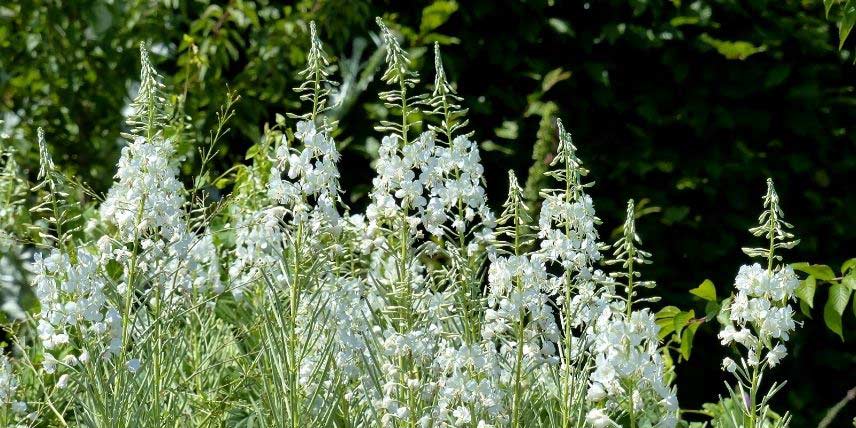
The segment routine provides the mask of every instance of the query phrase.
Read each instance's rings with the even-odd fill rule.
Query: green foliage
[[[843,47],[856,22],[856,1],[852,0],[823,0],[823,2],[827,18],[830,18],[830,13],[834,8],[839,9],[835,11],[835,19],[837,20],[839,43],[839,50]]]
[[[851,298],[856,289],[856,259],[850,259],[843,263],[840,269],[840,274],[836,274],[832,268],[826,265],[815,265],[807,263],[796,263],[791,265],[793,269],[807,275],[800,283],[796,293],[799,300],[801,310],[806,317],[811,317],[811,311],[814,307],[814,301],[816,292],[819,287],[827,287],[827,297],[823,307],[823,319],[828,329],[838,335],[841,340],[845,340],[845,333],[843,318]],[[856,299],[853,299],[852,311],[856,318]]]

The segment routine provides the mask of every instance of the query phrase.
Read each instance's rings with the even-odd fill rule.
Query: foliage
[[[811,311],[814,307],[814,299],[818,287],[824,285],[828,287],[827,299],[823,308],[823,318],[827,327],[845,341],[842,317],[849,303],[851,296],[856,289],[856,259],[849,259],[840,267],[840,275],[836,275],[831,267],[824,265],[814,265],[807,263],[798,263],[791,265],[795,270],[805,273],[807,278],[801,280],[800,285],[795,292],[800,301],[800,309],[807,317],[811,317]],[[852,308],[854,316],[856,316],[856,299],[854,299]]]

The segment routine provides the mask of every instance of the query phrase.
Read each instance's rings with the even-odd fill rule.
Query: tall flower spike
[[[55,167],[51,156],[48,151],[45,139],[43,128],[39,127],[37,130],[37,138],[40,160],[40,166],[37,179],[41,180],[46,178],[49,174],[55,170]]]
[[[632,304],[637,293],[635,287],[653,288],[655,285],[654,281],[636,281],[642,274],[636,270],[638,265],[650,264],[651,254],[636,246],[642,242],[636,231],[635,222],[635,204],[631,198],[627,204],[626,218],[624,223],[622,236],[612,245],[614,259],[607,261],[606,264],[620,264],[625,271],[609,273],[614,278],[622,278],[627,281],[624,284],[626,292],[626,309],[628,316],[632,311]],[[645,299],[650,302],[656,299]]]
[[[418,104],[424,101],[425,96],[408,96],[408,90],[413,88],[419,81],[418,74],[410,69],[410,60],[408,54],[400,45],[396,37],[379,17],[375,20],[380,28],[386,51],[387,68],[382,76],[382,80],[389,85],[398,85],[398,88],[380,92],[379,97],[384,103],[385,107],[391,109],[400,109],[399,113],[402,119],[400,123],[383,120],[375,129],[380,132],[392,132],[402,139],[400,145],[406,145],[408,141],[408,132],[410,127],[419,122],[409,122],[409,117],[414,113],[418,112]]]
[[[145,43],[140,43],[141,72],[139,92],[130,104],[132,111],[126,122],[131,128],[131,134],[121,134],[131,142],[138,136],[150,139],[167,124],[168,118],[166,111],[167,99],[163,92],[165,87],[162,76],[156,70],[150,61],[148,48]]]
[[[586,278],[592,274],[592,264],[601,259],[600,248],[596,226],[601,222],[596,216],[591,197],[585,193],[585,189],[593,184],[583,184],[582,178],[589,173],[583,166],[581,160],[577,157],[570,133],[565,130],[561,120],[557,120],[559,142],[556,156],[550,164],[551,170],[544,174],[558,181],[558,187],[541,190],[543,201],[539,215],[539,237],[543,239],[541,247],[547,259],[560,263],[572,272],[583,273]]]
[[[761,388],[761,381],[766,368],[778,365],[787,353],[786,343],[797,324],[794,320],[794,311],[790,303],[800,282],[790,265],[775,266],[774,262],[782,258],[774,253],[779,248],[793,248],[799,241],[787,230],[793,227],[782,219],[783,215],[772,180],[768,179],[763,212],[759,218],[759,226],[751,228],[750,232],[757,237],[765,237],[769,242],[768,248],[743,248],[744,252],[751,257],[767,258],[766,269],[758,263],[741,266],[735,280],[736,293],[728,299],[721,313],[728,315],[718,336],[723,346],[729,346],[738,351],[740,357],[738,362],[727,357],[723,360],[723,369],[735,374],[736,385],[727,385],[733,400],[745,404],[731,410],[726,416],[731,420],[743,420],[744,426],[753,428],[766,419],[770,398],[782,388],[782,383],[774,382],[765,393]],[[786,412],[776,426],[787,426],[789,416]]]
[[[294,136],[302,144],[302,148],[290,146],[284,136],[276,138],[275,159],[268,183],[268,196],[287,207],[295,219],[306,220],[311,217],[322,222],[313,222],[315,226],[337,224],[339,216],[337,206],[340,201],[339,192],[339,172],[337,164],[340,158],[335,142],[329,133],[336,123],[330,123],[321,115],[328,110],[327,103],[331,87],[337,84],[328,78],[330,62],[325,54],[313,21],[310,25],[311,48],[307,58],[307,67],[298,74],[305,81],[294,90],[302,94],[299,99],[313,103],[311,111],[302,115],[288,115],[298,119]],[[282,174],[287,171],[288,179],[283,180]]]
[[[784,214],[779,205],[779,198],[775,190],[772,178],[767,178],[767,192],[763,199],[764,203],[764,210],[759,218],[759,226],[749,229],[750,233],[757,237],[765,237],[769,242],[768,248],[742,248],[743,252],[751,257],[768,258],[768,269],[771,269],[774,260],[781,260],[781,256],[775,255],[775,249],[791,249],[799,243],[799,239],[793,239],[794,235],[788,231],[794,226],[784,221]]]
[[[447,80],[442,61],[439,44],[435,41],[434,48],[435,74],[434,87],[432,92],[427,101],[427,103],[432,109],[430,113],[442,117],[441,126],[430,125],[428,128],[445,137],[447,145],[452,145],[453,135],[461,131],[469,122],[465,117],[469,109],[462,108],[459,103],[464,99],[457,95],[455,90]],[[472,132],[463,134],[468,137],[472,135]]]
[[[56,168],[47,147],[44,131],[40,126],[37,131],[40,160],[39,171],[37,177],[39,181],[31,190],[37,192],[44,191],[39,204],[31,208],[29,212],[47,216],[52,226],[54,235],[40,234],[51,243],[63,248],[75,232],[80,230],[79,220],[82,214],[79,206],[71,196],[71,189],[66,179]]]
[[[534,240],[534,236],[532,222],[532,218],[529,213],[523,197],[523,191],[513,170],[508,171],[509,186],[508,195],[506,201],[502,204],[503,210],[498,220],[497,236],[506,236],[510,241],[513,247],[513,251],[517,256],[521,252],[523,248],[531,244]]]
[[[331,87],[337,86],[337,83],[329,79],[329,72],[330,63],[329,59],[324,51],[322,43],[318,37],[315,23],[313,20],[310,24],[310,47],[307,57],[307,66],[297,75],[304,81],[294,91],[300,94],[300,100],[312,102],[312,111],[301,115],[288,114],[293,118],[308,120],[317,123],[318,116],[323,114],[331,108],[327,103],[331,93]]]
[[[550,164],[550,167],[555,167],[561,163],[565,168],[554,169],[544,174],[548,176],[552,177],[561,182],[566,182],[570,191],[572,200],[579,198],[586,187],[591,187],[594,183],[583,184],[582,180],[589,172],[583,165],[581,160],[577,156],[577,149],[573,143],[571,134],[565,130],[561,119],[557,119],[557,125],[559,137],[559,141],[556,155]]]

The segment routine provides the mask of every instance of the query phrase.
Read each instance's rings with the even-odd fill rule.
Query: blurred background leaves
[[[371,122],[388,114],[376,96],[376,73],[383,56],[378,50],[373,17],[382,16],[403,36],[424,83],[431,80],[426,48],[435,41],[442,45],[448,75],[456,81],[482,149],[492,202],[503,201],[508,167],[528,176],[526,198],[534,201],[556,144],[555,119],[562,116],[597,184],[592,191],[605,234],[620,224],[627,198],[647,199],[638,228],[656,262],[644,275],[658,281],[669,305],[690,306],[690,290],[709,277],[726,294],[739,265],[748,262],[739,249],[753,243],[747,230],[760,211],[765,177],[774,177],[788,218],[802,242],[785,260],[839,265],[856,254],[856,133],[856,104],[853,27],[856,22],[855,0],[600,0],[580,1],[504,0],[432,1],[304,0],[284,3],[265,0],[132,0],[26,0],[0,4],[0,118],[3,144],[15,148],[15,160],[32,178],[37,170],[36,128],[44,127],[57,164],[98,191],[108,189],[122,144],[123,115],[138,83],[138,43],[147,42],[172,94],[173,113],[186,121],[181,145],[188,181],[197,159],[194,148],[216,124],[218,108],[227,100],[227,88],[241,95],[229,132],[218,147],[217,161],[220,172],[240,161],[276,115],[297,110],[296,75],[304,60],[309,19],[318,22],[320,35],[339,64],[335,77],[344,83],[336,97],[347,199],[357,207],[363,205],[378,139]],[[778,398],[795,412],[794,426],[811,426],[856,383],[852,319],[844,319],[845,345],[819,321],[807,321],[795,340],[794,355],[778,373],[789,377],[787,392]],[[722,392],[717,368],[721,352],[712,327],[699,328],[692,360],[678,367],[679,391],[683,406],[696,409]]]

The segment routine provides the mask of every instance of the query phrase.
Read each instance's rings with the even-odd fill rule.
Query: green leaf
[[[829,301],[824,308],[824,320],[828,328],[839,336],[843,342],[844,340],[841,315],[833,308]]]
[[[445,23],[454,12],[458,10],[458,5],[455,1],[437,0],[430,5],[424,8],[422,14],[422,19],[420,25],[420,31],[423,35],[432,31]]]
[[[707,301],[716,301],[716,290],[714,285],[712,281],[708,279],[705,279],[702,284],[695,288],[689,291],[690,293],[703,299]]]
[[[681,312],[674,317],[673,322],[675,331],[678,336],[681,336],[682,331],[689,323],[695,316],[694,310],[690,310],[685,312]]]
[[[855,297],[852,301],[852,306],[854,317],[856,317],[856,299]]]
[[[676,315],[682,311],[674,306],[667,306],[658,311],[655,315],[655,319],[672,318]]]
[[[814,319],[811,315],[811,309],[807,304],[805,301],[801,300],[800,299],[799,304],[800,309],[804,316],[805,316],[810,319]]]
[[[825,306],[830,307],[840,316],[844,312],[850,297],[852,290],[846,285],[839,283],[832,283],[829,292],[829,296]]]
[[[696,25],[700,23],[701,19],[696,16],[676,16],[670,20],[670,25],[674,27],[678,27],[686,25]]]
[[[825,11],[825,14],[827,18],[829,17],[829,13],[831,9],[835,3],[836,0],[823,0],[824,7]]]
[[[681,313],[680,309],[674,306],[666,306],[655,314],[655,322],[660,328],[658,335],[661,340],[663,339],[675,331],[674,316]]]
[[[560,67],[552,70],[545,75],[542,81],[542,92],[546,93],[548,91],[556,84],[571,77],[572,73],[564,70]]]
[[[733,296],[730,296],[722,301],[722,308],[716,318],[719,323],[724,326],[731,323],[730,316],[730,306],[732,299],[733,301]]]
[[[839,49],[842,48],[856,22],[856,2],[849,0],[844,7],[843,16],[839,24]]]
[[[795,291],[796,296],[802,301],[800,302],[805,302],[809,308],[813,308],[813,301],[816,289],[816,280],[814,276],[809,276],[804,280],[800,281],[799,285]]]
[[[856,291],[856,272],[854,272],[849,275],[843,278],[842,283],[842,285],[846,287],[850,290],[852,291]]]
[[[685,329],[682,335],[681,340],[681,344],[680,349],[681,357],[685,360],[689,360],[692,350],[694,336],[700,324],[701,323],[692,323]]]
[[[257,145],[252,145],[248,150],[245,156],[246,161],[247,160],[252,159],[259,153],[259,146]]]
[[[711,321],[717,317],[722,307],[719,302],[713,301],[708,301],[705,306],[705,321]]]
[[[497,137],[505,139],[514,140],[518,138],[519,127],[517,123],[513,121],[503,121],[502,126],[494,130]]]
[[[818,279],[825,281],[833,281],[835,278],[835,273],[828,265],[813,265],[803,262],[801,263],[795,263],[791,265],[792,269],[811,275]]]
[[[745,41],[732,41],[716,39],[704,32],[699,38],[703,43],[707,44],[715,49],[726,58],[730,60],[744,60],[750,56],[758,53],[763,52],[767,49],[765,45],[756,46],[749,42]]]
[[[567,35],[572,37],[576,34],[567,20],[556,18],[549,18],[548,23],[557,33]]]
[[[856,258],[851,258],[843,263],[841,267],[841,273],[846,275],[850,270],[856,268]]]

